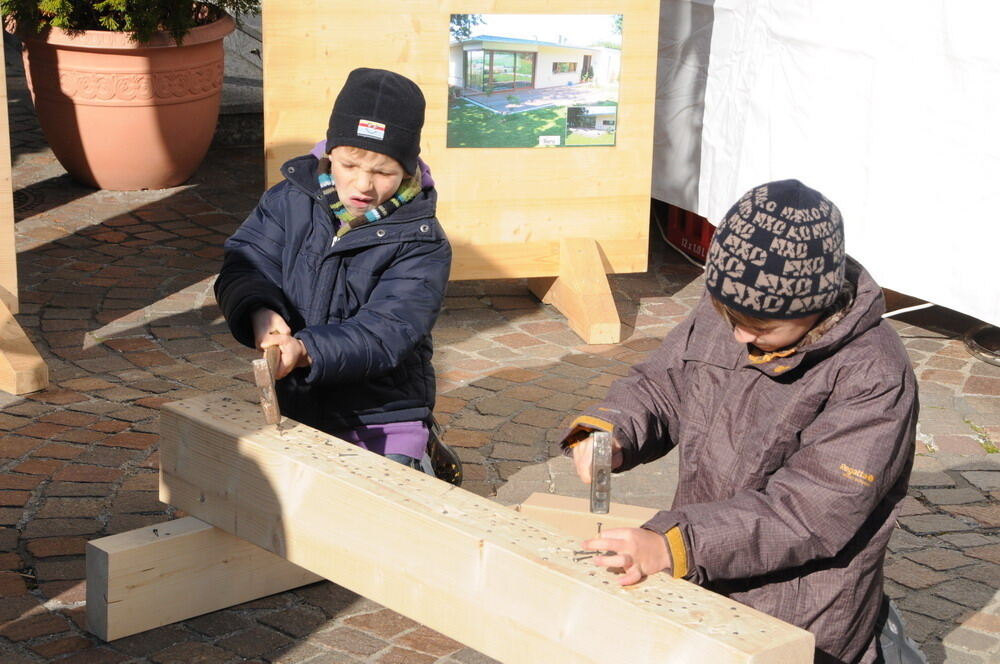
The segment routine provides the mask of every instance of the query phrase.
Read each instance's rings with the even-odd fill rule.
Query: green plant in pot
[[[25,70],[38,118],[46,139],[61,164],[76,180],[99,188],[117,190],[157,189],[180,185],[194,173],[211,143],[218,117],[224,67],[223,39],[236,27],[231,15],[259,12],[259,0],[215,0],[207,3],[190,0],[0,0],[6,24],[22,40]]]

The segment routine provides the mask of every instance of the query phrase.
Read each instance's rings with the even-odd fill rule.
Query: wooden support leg
[[[161,410],[161,499],[183,510],[507,664],[585,664],[612,661],[678,663],[708,657],[719,663],[810,662],[813,654],[813,635],[694,585],[657,574],[631,589],[621,589],[607,573],[574,556],[578,542],[539,522],[476,495],[288,420],[279,429],[265,425],[258,405],[231,396],[215,394],[167,404]]]
[[[558,277],[547,277],[528,279],[529,288],[540,300],[557,308],[566,316],[571,327],[587,344],[605,344],[618,343],[621,338],[621,324],[607,278],[607,274],[598,244],[595,240],[583,238],[566,238],[560,242],[560,261]]]
[[[48,384],[48,368],[6,305],[0,302],[0,389],[12,394],[24,394],[45,389]]]
[[[106,642],[321,580],[318,576],[250,543],[192,517],[180,519],[94,540],[87,544],[86,620],[88,629]]]

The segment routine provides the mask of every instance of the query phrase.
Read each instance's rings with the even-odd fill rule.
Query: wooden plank
[[[599,522],[603,530],[624,527],[639,527],[657,513],[656,509],[619,503],[611,503],[609,514],[592,514],[589,510],[589,499],[542,493],[533,493],[523,502],[516,509],[526,516],[547,524],[577,539],[587,539],[595,537]]]
[[[12,188],[7,89],[5,77],[0,76],[0,303],[4,304],[13,314],[19,312],[18,295],[18,285],[16,261],[16,248]],[[0,66],[4,65],[5,54],[0,49]]]
[[[577,543],[556,530],[502,506],[287,419],[280,428],[266,426],[257,404],[219,393],[164,405],[161,411],[161,500],[424,624],[508,664],[625,662],[689,663],[694,656],[714,658],[714,662],[811,662],[814,638],[808,633],[686,582],[658,576],[624,590],[603,570],[573,559]]]
[[[257,546],[192,517],[175,520],[90,541],[86,549],[86,618],[88,630],[103,640],[110,641],[321,580],[321,578]]]
[[[48,369],[45,363],[11,312],[4,303],[0,302],[0,389],[12,394],[24,394],[45,389],[48,384]]]
[[[413,79],[425,93],[427,108],[421,155],[431,167],[439,193],[438,216],[454,246],[485,247],[479,256],[499,256],[487,250],[492,246],[555,243],[567,236],[596,238],[604,249],[611,273],[646,271],[647,260],[659,4],[637,0],[558,0],[542,3],[531,0],[445,0],[421,3],[410,0],[384,0],[375,10],[370,5],[323,0],[263,0],[263,45],[266,178],[270,185],[281,179],[278,170],[284,159],[306,152],[324,136],[331,106],[350,70],[360,65],[394,70]],[[618,117],[615,146],[559,148],[447,148],[450,17],[452,13],[505,14],[623,14]],[[540,277],[532,261],[523,261],[513,249],[504,255],[513,261],[487,259],[481,266],[472,261],[455,262],[452,279]],[[633,245],[620,252],[609,250],[609,240],[625,241]],[[379,34],[380,49],[369,47],[372,34]],[[555,267],[558,254],[549,254]]]
[[[560,244],[560,262],[558,278],[552,279],[529,279],[529,288],[544,302],[553,305],[565,315],[571,328],[588,344],[617,344],[621,338],[621,324],[607,277],[606,267],[600,248],[595,240],[587,238],[564,238]]]

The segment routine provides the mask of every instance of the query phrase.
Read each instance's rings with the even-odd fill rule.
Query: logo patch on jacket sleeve
[[[870,487],[875,480],[875,476],[871,474],[848,466],[842,463],[839,468],[842,472],[844,477],[852,480]]]
[[[361,119],[358,124],[357,133],[358,136],[380,140],[384,140],[385,124],[369,120]]]

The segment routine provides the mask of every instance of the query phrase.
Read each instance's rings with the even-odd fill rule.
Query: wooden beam
[[[86,628],[106,642],[321,580],[321,578],[261,548],[192,517],[179,519],[94,540],[86,546]]]
[[[543,302],[553,305],[565,315],[571,328],[588,344],[617,344],[621,338],[621,324],[607,277],[607,272],[600,247],[593,238],[565,238],[560,241],[560,257],[558,277],[529,279],[528,286]]]
[[[167,404],[161,409],[161,500],[388,607],[507,664],[627,662],[687,663],[694,657],[713,657],[713,664],[744,662],[811,662],[813,635],[686,582],[657,575],[630,589],[620,588],[608,573],[573,557],[577,542],[554,529],[493,502],[286,419],[279,428],[265,426],[258,404],[218,393]]]
[[[597,524],[601,523],[602,530],[625,527],[639,527],[657,513],[656,509],[619,503],[611,503],[609,513],[605,514],[594,514],[589,511],[589,499],[542,493],[534,493],[515,508],[522,514],[547,524],[577,539],[589,539],[597,535]]]
[[[45,363],[6,305],[0,301],[0,389],[12,394],[24,394],[45,389],[48,384],[48,369]]]

